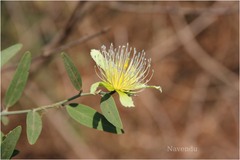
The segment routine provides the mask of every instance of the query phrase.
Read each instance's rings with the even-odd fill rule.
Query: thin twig
[[[96,158],[95,152],[91,151],[93,150],[88,145],[83,139],[79,138],[79,134],[77,134],[75,129],[70,123],[70,121],[65,120],[68,118],[66,114],[64,114],[59,110],[57,110],[57,111],[51,114],[46,114],[45,117],[50,124],[49,124],[54,131],[54,132],[57,131],[57,134],[60,134],[62,140],[66,142],[70,149],[71,147],[72,152],[76,157],[80,158],[84,158],[83,155],[90,158]],[[51,99],[41,87],[34,81],[30,81],[29,86],[28,84],[28,89],[23,93],[27,100],[21,99],[20,99],[19,103],[20,101],[21,106],[25,106],[29,103],[26,101],[31,101],[32,99],[32,95],[34,95],[38,97],[39,98],[34,99],[34,103],[38,106],[45,103],[45,104],[49,104],[53,103]],[[46,112],[47,111],[43,112],[46,113]],[[78,149],[81,148],[81,150]]]
[[[95,7],[97,3],[80,1],[82,2],[80,2],[78,3],[75,9],[68,20],[65,26],[52,40],[49,44],[45,46],[42,53],[37,57],[33,59],[33,63],[34,62],[38,61],[40,64],[48,59],[48,58],[52,56],[50,55],[57,51],[61,51],[62,49],[66,49],[75,45],[80,44],[107,32],[109,28],[105,28],[98,32],[91,35],[85,36],[81,38],[74,41],[72,41],[62,47],[61,44],[66,41],[69,36],[78,22],[82,20],[89,11]],[[12,66],[5,68],[2,69],[2,73],[6,72],[7,71],[15,69],[18,66],[16,65],[14,66]]]
[[[190,103],[187,116],[187,120],[186,121],[191,123],[187,123],[184,133],[181,138],[181,145],[182,143],[187,146],[191,144],[191,145],[196,146],[197,144],[196,140],[200,133],[201,135],[201,128],[200,130],[201,125],[198,123],[201,123],[203,106],[207,96],[208,87],[210,83],[210,79],[208,75],[205,73],[201,73],[197,78],[195,81],[191,96]]]
[[[226,11],[227,8],[221,6],[212,8],[204,7],[198,7],[180,6],[176,7],[175,5],[164,5],[153,3],[155,4],[146,4],[140,3],[137,5],[124,2],[112,2],[107,4],[113,9],[120,11],[126,12],[143,13],[160,13],[177,14],[181,12],[182,13],[186,14],[193,13],[197,14],[201,13],[205,12],[204,13],[208,12],[208,13],[217,15],[228,14],[236,13],[238,12],[238,8],[237,5],[232,5],[230,10]]]
[[[49,53],[53,53],[62,51],[72,47],[80,44],[87,41],[92,39],[109,31],[110,29],[110,27],[105,27],[107,28],[104,28],[98,32],[97,32],[93,34],[82,37],[81,38],[70,42],[65,45],[63,45],[57,48],[54,48],[48,51]]]
[[[177,31],[177,35],[179,39],[187,51],[187,52],[203,69],[223,82],[228,85],[237,90],[238,90],[238,86],[237,84],[239,83],[238,78],[234,73],[211,57],[198,43],[195,39],[193,33],[192,33],[190,28],[187,24],[187,23],[182,14],[177,14],[179,15],[170,15],[171,18],[175,28]],[[185,28],[183,29],[181,31],[181,28]]]
[[[67,50],[67,49],[83,43],[99,36],[103,34],[104,34],[110,30],[110,27],[106,27],[99,31],[90,35],[87,35],[80,38],[76,40],[74,40],[66,44],[56,48],[52,49],[48,51],[49,55],[47,56],[43,56],[45,55],[41,54],[38,56],[34,58],[33,57],[32,63],[38,62],[42,63],[40,62],[47,60],[49,57],[54,55],[62,51]],[[10,66],[2,69],[2,73],[10,71],[16,69],[17,65],[12,65],[14,66]]]
[[[89,11],[93,9],[94,6],[95,8],[96,3],[81,1],[79,1],[75,9],[68,20],[65,26],[53,39],[48,45],[44,47],[44,51],[43,54],[44,56],[48,56],[51,52],[48,51],[53,49],[51,48],[55,48],[63,44],[71,34],[77,23],[78,22],[82,20]]]
[[[139,99],[144,106],[148,106],[146,108],[149,113],[157,124],[159,128],[160,129],[162,130],[162,134],[164,142],[162,143],[172,143],[177,136],[176,137],[177,133],[176,130],[174,127],[173,123],[168,114],[164,108],[160,106],[156,108],[156,104],[161,104],[157,99],[157,97],[151,91],[147,90],[145,90],[144,98]]]
[[[0,112],[0,115],[3,116],[11,115],[22,114],[27,113],[31,111],[40,111],[53,108],[60,106],[65,106],[67,102],[69,102],[77,98],[84,96],[95,95],[92,93],[81,93],[80,91],[80,93],[72,97],[65,100],[63,100],[59,102],[53,104],[42,106],[35,108],[23,110],[11,111],[4,111]]]
[[[151,48],[152,49],[146,52],[152,53],[152,60],[155,62],[159,61],[170,54],[177,50],[181,45],[181,43],[179,43],[177,35],[173,35],[167,38],[162,42],[157,41],[155,47]],[[206,14],[204,11],[202,14],[197,17],[199,18],[197,18],[187,26],[184,26],[186,27],[180,29],[179,32],[181,32],[181,30],[191,29],[193,35],[195,35],[191,38],[196,39],[194,38],[206,29],[206,28],[218,20],[218,15]],[[227,12],[230,8],[232,4],[229,2],[227,6],[225,6],[225,12]],[[217,2],[214,6],[218,5]],[[189,41],[191,41],[190,37],[189,36]]]

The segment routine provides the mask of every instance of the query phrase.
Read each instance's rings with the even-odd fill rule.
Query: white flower
[[[93,49],[90,54],[93,59],[97,64],[98,72],[96,70],[97,76],[103,81],[95,83],[91,87],[91,92],[94,93],[98,86],[104,86],[107,90],[112,91],[116,91],[119,95],[121,104],[126,107],[133,107],[134,105],[131,96],[132,95],[146,88],[154,88],[162,91],[160,86],[151,86],[147,85],[153,74],[149,77],[150,70],[151,64],[151,59],[146,59],[144,51],[138,53],[134,47],[132,54],[132,48],[129,48],[128,43],[126,47],[124,46],[120,46],[114,49],[112,43],[108,52],[105,46],[103,46],[101,51]]]

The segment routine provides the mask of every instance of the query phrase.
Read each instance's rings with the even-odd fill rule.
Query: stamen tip
[[[160,86],[156,86],[156,90],[157,88],[162,94],[162,88]]]

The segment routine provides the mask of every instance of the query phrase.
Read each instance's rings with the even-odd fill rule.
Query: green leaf
[[[20,151],[16,149],[14,149],[13,154],[12,152],[11,158],[14,157],[20,153]]]
[[[92,128],[99,130],[117,134],[122,134],[124,133],[123,129],[116,127],[109,122],[107,120],[103,115],[99,113],[95,110],[87,106],[86,105],[73,103],[74,104],[69,104],[66,108],[69,115],[75,120],[81,124],[86,126]]]
[[[4,126],[5,124],[5,126],[8,125],[9,121],[9,118],[6,116],[1,116],[1,120]]]
[[[37,113],[39,112],[31,111],[29,112],[28,112],[26,121],[27,127],[27,135],[28,141],[31,145],[35,144],[35,143],[37,140],[41,132],[42,128],[42,123],[41,116]]]
[[[4,141],[5,135],[1,132],[3,131],[0,132],[1,136],[1,142],[0,143],[2,143],[3,139]]]
[[[27,81],[29,73],[30,66],[31,60],[31,54],[30,52],[26,52],[23,56],[20,62],[19,63],[18,67],[13,78],[7,91],[6,94],[4,101],[7,108],[13,106],[19,99],[20,98]]]
[[[16,55],[17,52],[22,48],[22,44],[17,44],[13,45],[7,48],[2,51],[1,52],[1,67],[5,64],[15,55]]]
[[[134,105],[131,97],[127,94],[123,92],[119,91],[116,92],[118,92],[121,104],[125,107],[134,107]]]
[[[0,135],[1,133],[1,140],[4,136],[4,135],[1,130]]]
[[[64,64],[65,68],[72,83],[77,90],[80,91],[82,87],[82,80],[80,74],[77,69],[76,67],[68,55],[64,53],[61,54]]]
[[[13,154],[14,150],[20,136],[22,130],[21,126],[19,126],[17,127],[11,131],[10,131],[6,137],[3,141],[1,145],[1,159],[10,159]]]
[[[114,100],[110,94],[105,94],[101,99],[101,105],[100,103],[101,110],[103,114],[109,122],[113,124],[115,126],[120,128],[124,128],[123,127],[119,113]]]

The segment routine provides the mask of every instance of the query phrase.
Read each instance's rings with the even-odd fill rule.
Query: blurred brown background
[[[24,127],[17,148],[21,153],[15,157],[23,159],[30,158],[112,158],[221,158],[225,159],[238,158],[239,144],[239,59],[239,2],[127,2],[1,2],[2,21],[1,30],[1,45],[2,49],[19,42],[23,43],[23,50],[2,70],[1,89],[1,98],[3,98],[14,72],[12,68],[26,50],[30,50],[34,57],[41,57],[32,62],[30,78],[20,101],[11,110],[25,109],[53,103],[72,96],[77,93],[68,78],[60,57],[61,50],[65,51],[72,57],[82,76],[84,92],[88,92],[91,84],[99,80],[94,71],[94,63],[89,54],[91,49],[100,49],[101,45],[109,46],[111,42],[116,46],[128,43],[139,51],[145,49],[148,58],[152,58],[152,67],[155,72],[149,84],[161,85],[163,89],[162,94],[153,89],[146,89],[134,98],[135,108],[124,108],[119,103],[118,97],[115,96],[126,134],[118,135],[102,132],[79,125],[68,116],[64,108],[45,111],[43,115],[43,130],[37,143],[32,146],[28,144],[26,136],[25,115],[17,115],[9,116],[10,122],[6,127],[2,125],[2,129],[5,134],[19,124]],[[100,111],[99,104],[100,96],[90,96],[75,100],[75,102],[86,104]],[[169,151],[170,146],[177,147],[194,147],[198,151],[179,152]]]

